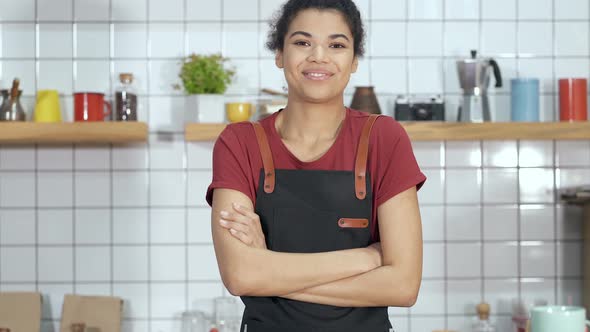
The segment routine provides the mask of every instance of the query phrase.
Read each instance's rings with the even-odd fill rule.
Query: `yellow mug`
[[[37,93],[37,97],[36,104],[34,112],[34,122],[62,122],[61,114],[58,91],[56,90],[38,90]]]
[[[252,104],[248,103],[236,102],[231,103],[226,103],[226,115],[229,122],[233,123],[245,121],[249,120],[252,114],[252,108],[253,108]]]

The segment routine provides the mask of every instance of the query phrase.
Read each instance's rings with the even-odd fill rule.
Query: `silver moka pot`
[[[487,94],[492,71],[495,78],[495,87],[502,87],[502,79],[500,69],[496,61],[490,58],[481,58],[477,57],[477,51],[471,49],[471,57],[457,61],[457,69],[461,89],[463,90],[462,101],[459,107],[457,121],[462,122],[478,122],[491,121],[489,99]]]

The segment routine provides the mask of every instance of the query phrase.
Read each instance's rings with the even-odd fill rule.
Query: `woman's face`
[[[283,68],[289,89],[289,97],[315,103],[327,102],[336,98],[341,99],[344,90],[350,79],[350,74],[356,72],[358,61],[354,54],[353,36],[342,14],[335,10],[327,10],[307,9],[298,13],[290,25],[284,41],[283,50],[276,53],[276,63],[279,68]]]

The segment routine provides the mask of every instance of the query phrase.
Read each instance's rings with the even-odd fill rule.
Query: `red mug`
[[[75,121],[102,121],[111,114],[111,106],[109,102],[104,100],[104,94],[100,93],[80,92],[78,93],[74,93],[74,115]],[[106,105],[107,111],[104,110]]]
[[[559,79],[559,99],[560,121],[587,121],[588,104],[587,99],[588,94],[587,89],[587,80],[584,78],[565,78],[563,79]]]

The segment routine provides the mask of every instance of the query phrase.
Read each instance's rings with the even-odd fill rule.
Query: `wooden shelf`
[[[581,140],[590,139],[590,122],[535,122],[531,123],[515,122],[462,123],[420,122],[400,122],[413,141],[461,140],[513,140],[517,139],[534,140]],[[215,140],[227,124],[203,123],[192,123],[185,126],[185,140],[190,141],[208,141]]]
[[[53,123],[17,122],[0,122],[0,144],[62,144],[81,143],[90,144],[113,143],[146,142],[148,134],[148,127],[146,123],[140,122],[75,122]]]

